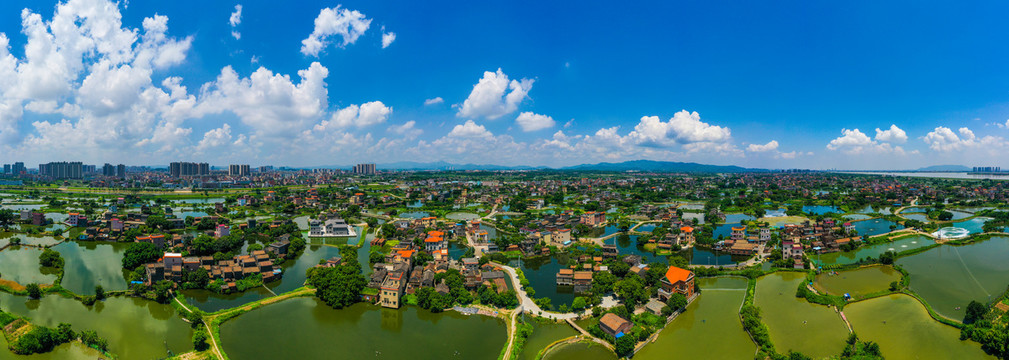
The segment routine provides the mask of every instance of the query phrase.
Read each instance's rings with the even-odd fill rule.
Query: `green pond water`
[[[834,295],[843,295],[847,293],[856,298],[875,292],[883,291],[888,289],[891,282],[900,280],[901,274],[890,266],[874,266],[839,272],[823,272],[815,277],[814,287],[819,291],[828,293]]]
[[[0,360],[52,360],[56,359],[65,360],[94,360],[102,357],[101,353],[78,342],[65,344],[58,346],[52,351],[44,354],[22,355],[18,355],[13,353],[8,349],[8,345],[4,337],[0,335]]]
[[[805,273],[795,272],[779,272],[759,278],[757,282],[755,296],[755,305],[761,308],[764,323],[768,326],[770,337],[777,350],[782,353],[792,350],[800,352],[817,359],[839,354],[843,349],[849,332],[837,313],[825,306],[809,303],[795,296],[799,284],[805,281]]]
[[[176,354],[192,350],[191,336],[193,331],[176,313],[173,307],[137,298],[115,297],[97,303],[91,307],[87,307],[75,300],[55,295],[49,295],[37,300],[30,300],[24,297],[0,293],[0,309],[21,316],[29,318],[33,323],[49,327],[55,327],[62,322],[70,323],[75,330],[93,330],[109,341],[109,350],[121,359],[144,359],[165,358],[169,349]]]
[[[618,358],[614,353],[602,345],[591,342],[582,341],[577,343],[562,345],[554,349],[545,355],[542,359],[547,360],[614,360]]]
[[[303,359],[341,358],[352,359],[381,358],[394,359],[492,359],[498,356],[507,339],[505,324],[502,320],[483,316],[465,316],[455,312],[433,313],[411,306],[398,309],[384,309],[371,304],[359,303],[337,311],[313,297],[291,299],[252,311],[222,324],[220,332],[224,350],[231,359],[289,359],[292,353]]]
[[[58,274],[58,270],[51,268],[41,268],[39,264],[39,256],[42,252],[42,249],[30,247],[12,246],[0,252],[0,279],[8,280],[16,282],[22,285],[26,285],[30,283],[51,284],[56,281]]]
[[[309,245],[304,251],[296,260],[285,262],[281,267],[283,271],[283,275],[280,281],[273,282],[267,285],[276,293],[278,294],[296,289],[304,285],[307,277],[306,272],[309,268],[318,265],[320,260],[327,259],[334,257],[339,256],[339,249],[335,247],[329,246]],[[367,266],[366,263],[361,266]]]
[[[334,257],[339,255],[338,247],[315,245],[308,245],[304,251],[297,259],[287,261],[281,267],[283,271],[282,279],[265,285],[277,294],[288,292],[303,286],[306,280],[306,270],[318,264],[320,260]],[[258,287],[241,293],[221,294],[205,290],[182,290],[187,299],[187,303],[192,304],[205,311],[212,312],[235,307],[254,301],[273,296],[272,292],[262,287]]]
[[[844,311],[848,320],[862,340],[870,340],[878,343],[883,356],[888,360],[994,359],[982,351],[979,344],[971,341],[959,341],[960,330],[941,324],[930,317],[923,305],[908,295],[893,294],[887,296],[859,302],[846,306]]]
[[[107,291],[129,289],[122,268],[123,253],[129,245],[125,243],[101,242],[75,242],[71,241],[57,245],[51,249],[59,252],[65,261],[64,270],[63,287],[77,294],[84,295],[93,295],[95,291],[95,286],[100,285]]]
[[[737,312],[743,301],[747,284],[747,279],[731,277],[722,278],[701,278],[696,280],[702,291],[701,295],[687,307],[686,311],[663,329],[655,342],[646,346],[635,355],[634,359],[668,359],[672,353],[685,358],[738,359],[752,358],[757,347],[743,329]]]
[[[16,238],[21,240],[21,244],[29,245],[44,246],[49,246],[57,244],[61,241],[51,236],[30,236],[26,234],[22,233],[15,233],[17,234],[12,234],[5,239],[8,242]]]
[[[539,352],[555,341],[577,335],[577,331],[565,322],[557,323],[552,322],[548,323],[536,321],[529,321],[533,326],[533,333],[527,338],[522,351],[519,354],[519,359],[526,360],[534,360]]]
[[[898,252],[928,246],[934,244],[934,240],[920,235],[917,235],[896,240],[896,241],[871,245],[864,245],[853,251],[827,253],[819,255],[809,255],[813,261],[818,261],[825,265],[840,264],[852,264],[863,258],[870,257],[877,258],[886,251],[894,251]]]
[[[928,302],[936,312],[956,320],[962,320],[965,314],[965,308],[972,299],[983,303],[1005,291],[1009,280],[1009,237],[993,237],[986,241],[963,246],[944,245],[919,254],[898,259],[897,263],[910,273],[910,288]]]

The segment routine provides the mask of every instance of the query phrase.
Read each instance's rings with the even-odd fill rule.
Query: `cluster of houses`
[[[451,290],[443,281],[435,283],[435,274],[446,272],[450,269],[457,269],[464,278],[464,285],[467,290],[475,290],[481,285],[496,288],[500,293],[508,290],[505,272],[489,264],[481,266],[475,257],[452,260],[448,251],[448,241],[457,236],[456,230],[448,231],[432,230],[423,235],[419,245],[412,241],[403,241],[392,247],[382,263],[373,264],[367,287],[372,289],[373,296],[365,292],[364,299],[376,302],[383,307],[398,308],[404,295],[411,294],[424,287],[431,287],[440,293],[447,294]],[[418,266],[417,256],[422,252],[432,255],[432,260]],[[325,267],[338,265],[342,259],[334,258],[319,266]],[[372,242],[379,246],[384,245],[384,240],[377,239]]]
[[[651,299],[645,306],[645,310],[657,315],[661,314],[661,310],[672,295],[678,293],[683,295],[690,302],[696,295],[694,288],[694,274],[689,270],[671,266],[660,280],[657,299]],[[607,313],[600,318],[599,325],[604,332],[618,339],[628,334],[634,325],[631,321],[613,313]]]
[[[804,246],[804,250],[810,250],[821,253],[841,251],[842,246],[849,243],[861,241],[861,237],[857,235],[854,225],[850,222],[839,223],[830,218],[817,222],[806,221],[798,225],[788,224],[782,229],[783,239],[790,240],[794,243],[809,244]]]
[[[357,235],[353,228],[343,219],[338,217],[335,213],[329,212],[324,212],[320,214],[320,219],[309,220],[309,236],[316,237],[353,237]]]
[[[269,245],[266,250],[256,250],[247,255],[236,255],[231,259],[215,261],[212,256],[192,256],[184,257],[179,253],[166,252],[161,259],[145,265],[145,271],[147,276],[146,285],[151,285],[162,280],[168,280],[178,283],[183,281],[185,273],[197,270],[201,268],[207,271],[211,281],[220,280],[224,283],[217,290],[223,293],[229,293],[237,290],[236,281],[259,274],[262,278],[263,284],[278,280],[282,275],[281,269],[274,264],[273,258],[282,258],[286,256],[290,244],[289,235],[284,235],[275,242]],[[137,241],[160,241],[164,241],[164,235],[156,235],[144,237],[138,237]]]

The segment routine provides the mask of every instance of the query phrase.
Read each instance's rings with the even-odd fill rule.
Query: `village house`
[[[599,321],[599,325],[602,330],[615,338],[619,338],[625,335],[633,327],[633,323],[613,313],[606,313]]]
[[[688,300],[694,295],[694,273],[688,270],[672,266],[670,266],[667,271],[664,277],[660,279],[660,287],[658,291],[659,298],[663,301],[667,301],[672,294],[677,293],[683,294]]]

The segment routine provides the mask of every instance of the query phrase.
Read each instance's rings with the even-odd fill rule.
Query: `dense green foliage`
[[[163,252],[154,244],[142,242],[135,242],[130,244],[128,248],[124,251],[122,265],[124,269],[132,270],[146,263],[153,262],[162,256]]]
[[[39,256],[40,265],[45,267],[62,268],[64,265],[64,260],[61,256],[59,252],[48,248],[45,248]]]
[[[345,258],[343,264],[329,268],[322,268],[314,267],[307,270],[309,284],[317,288],[316,296],[332,307],[338,309],[351,305],[359,301],[362,289],[367,285],[368,281],[360,272],[360,267],[354,257]]]

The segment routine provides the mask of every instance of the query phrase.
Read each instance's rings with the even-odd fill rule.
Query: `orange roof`
[[[356,196],[362,196],[365,194],[361,193],[355,193]]]
[[[402,250],[398,252],[399,255],[404,258],[409,258],[413,255],[414,251],[415,250]]]
[[[445,234],[444,233],[440,231],[435,230],[433,231],[429,231],[428,234],[429,236],[434,237],[441,237]]]
[[[667,271],[665,277],[672,285],[679,281],[686,281],[692,276],[692,272],[688,270],[672,266],[670,266]]]
[[[440,242],[444,239],[440,237],[429,237],[424,241],[427,242]]]
[[[741,231],[746,229],[746,226],[742,226],[740,227],[732,227],[731,229],[734,231]]]
[[[688,226],[684,226],[679,229],[683,232],[690,233],[694,230],[692,227]]]

